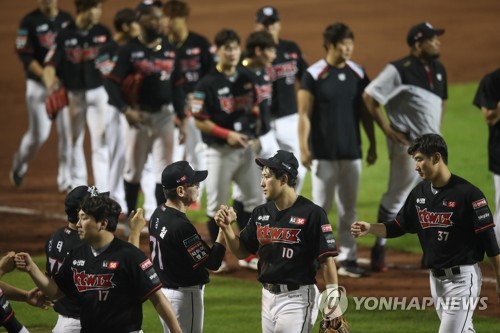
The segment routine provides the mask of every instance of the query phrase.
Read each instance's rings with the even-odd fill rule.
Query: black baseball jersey
[[[46,63],[54,65],[57,69],[60,65],[62,69],[62,81],[64,86],[70,90],[88,90],[96,88],[103,84],[103,78],[99,70],[96,68],[95,63],[100,48],[111,40],[111,34],[108,28],[100,24],[96,24],[88,30],[78,29],[75,24],[72,24],[57,35],[55,46],[47,53]]]
[[[281,211],[277,209],[274,201],[270,201],[254,209],[247,225],[240,233],[240,239],[245,248],[252,253],[259,253],[259,269],[258,280],[263,283],[297,284],[303,285],[316,283],[317,260],[326,256],[337,256],[336,244],[332,233],[332,229],[324,210],[306,198],[299,196],[294,204],[286,210]]]
[[[68,227],[64,227],[57,230],[50,238],[45,245],[46,261],[46,274],[51,278],[55,276],[59,270],[70,250],[83,244],[79,237],[78,231]],[[80,313],[81,301],[77,294],[69,294],[55,302],[54,310],[61,315],[72,318],[80,318]]]
[[[257,135],[264,135],[270,130],[271,126],[271,114],[272,92],[272,68],[263,68],[255,70],[247,67],[247,69],[255,75],[255,87],[257,98],[257,103],[259,107],[259,115],[260,127]]]
[[[339,160],[344,159],[351,160],[361,158],[362,152],[360,130],[360,121],[362,109],[362,94],[369,81],[364,69],[359,65],[351,61],[347,62],[343,68],[339,68],[329,65],[323,58],[308,68],[301,81],[301,88],[311,93],[314,97],[314,103],[312,107],[311,120],[312,129],[309,138],[313,159],[332,160]]]
[[[214,55],[211,51],[212,48],[210,42],[204,37],[196,33],[190,31],[186,39],[182,42],[176,43],[171,40],[168,41],[176,48],[176,56],[178,63],[179,71],[184,78],[184,85],[183,85],[185,93],[189,93],[193,92],[198,81],[214,67]]]
[[[41,82],[40,78],[29,71],[28,68],[32,61],[36,61],[43,67],[48,51],[54,46],[57,34],[64,28],[73,23],[73,19],[69,13],[59,10],[55,17],[50,17],[43,14],[40,9],[36,9],[28,14],[22,19],[17,33],[16,42],[16,50],[24,66],[27,78]]]
[[[485,76],[480,83],[474,99],[473,104],[479,108],[484,107],[488,109],[496,109],[498,104],[500,101],[500,68]],[[489,157],[489,170],[496,174],[500,174],[500,122],[498,122],[493,126],[489,128],[488,149]]]
[[[482,260],[485,252],[484,244],[478,241],[478,234],[494,227],[492,215],[484,195],[479,189],[464,179],[453,174],[447,185],[441,188],[434,189],[429,181],[422,181],[413,189],[399,213],[393,221],[385,223],[387,228],[400,230],[399,234],[410,233],[417,233],[424,253],[424,260],[426,267],[433,269],[448,268],[459,265],[472,265]]]
[[[2,289],[0,287],[0,326],[3,326],[14,314],[13,310]]]
[[[227,77],[216,69],[214,69],[203,78],[198,83],[193,94],[192,111],[194,116],[200,120],[209,119],[217,125],[221,127],[245,134],[250,138],[254,138],[256,135],[258,110],[257,106],[257,96],[255,88],[255,76],[243,67],[238,66],[234,77]],[[203,133],[202,134],[203,141],[209,145],[214,144],[224,144],[226,140]]]
[[[108,90],[110,97],[110,103],[120,110],[124,110],[127,106],[120,90],[120,85],[125,78],[130,74],[141,74],[144,79],[139,89],[138,106],[142,111],[155,112],[159,112],[163,106],[168,104],[173,103],[177,115],[180,119],[184,119],[184,95],[181,87],[183,80],[178,69],[176,58],[175,50],[165,37],[162,37],[161,42],[155,50],[147,47],[136,38],[130,41],[118,50],[118,56],[114,67],[109,77],[110,83]]]
[[[417,57],[411,55],[391,63],[367,86],[366,92],[379,103],[384,106],[392,126],[399,131],[407,135],[412,140],[426,133],[439,133],[441,121],[443,101],[447,99],[447,77],[445,67],[437,60],[433,60],[426,64],[422,63]]]
[[[98,55],[95,61],[96,68],[100,71],[102,76],[106,77],[110,75],[116,63],[119,46],[117,42],[112,40],[100,48]]]
[[[300,80],[308,66],[302,55],[301,51],[297,44],[291,41],[280,39],[276,51],[276,58],[273,63],[273,91],[271,112],[274,118],[278,118],[292,114],[297,113],[297,106],[296,89],[295,84],[296,80]]]
[[[135,246],[115,237],[105,250],[95,256],[90,246],[85,244],[70,251],[61,268],[54,278],[60,289],[65,293],[77,292],[82,299],[81,317],[82,333],[95,333],[116,332],[127,333],[140,330],[142,322],[142,303],[146,300],[162,286],[150,260]]]
[[[209,275],[206,268],[216,270],[220,265],[223,259],[225,253],[225,249],[220,243],[215,243],[212,249],[203,241],[193,225],[189,221],[185,213],[163,204],[156,209],[151,218],[149,223],[150,245],[151,257],[154,267],[157,272],[164,287],[171,288],[185,287],[205,284],[209,282]]]

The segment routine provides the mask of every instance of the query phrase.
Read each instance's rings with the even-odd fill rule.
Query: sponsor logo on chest
[[[105,268],[112,270],[114,270],[118,268],[119,264],[119,262],[115,261],[103,261],[103,263],[102,267]]]
[[[270,215],[259,215],[257,218],[258,221],[268,221],[270,217]]]
[[[306,220],[307,219],[303,218],[292,216],[289,221],[289,224],[300,225],[304,225],[306,224]]]
[[[419,221],[423,229],[434,227],[449,227],[455,225],[451,220],[453,213],[451,212],[429,212],[426,208],[422,210],[418,205],[416,208]]]
[[[426,198],[417,198],[416,201],[417,204],[425,204],[426,200]]]
[[[36,29],[37,32],[43,32],[49,30],[49,28],[48,24],[44,24],[37,26]]]
[[[444,200],[443,202],[443,206],[449,208],[455,208],[456,206],[456,202],[454,201],[450,201]]]
[[[85,265],[85,260],[73,260],[72,265],[75,266],[79,266],[81,267]]]

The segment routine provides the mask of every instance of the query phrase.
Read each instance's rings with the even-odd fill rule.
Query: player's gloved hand
[[[237,147],[247,147],[248,143],[248,137],[245,135],[234,131],[230,131],[229,135],[228,133],[227,141],[229,145]]]
[[[63,108],[69,104],[67,92],[65,88],[62,86],[55,90],[46,97],[45,104],[47,114],[50,120],[55,120],[58,114]]]
[[[10,251],[0,259],[0,277],[9,272],[13,271],[16,266],[14,260],[15,252],[11,251]]]
[[[124,114],[128,123],[129,123],[130,127],[137,128],[139,128],[143,123],[143,117],[142,113],[138,110],[132,109],[133,108],[128,108],[125,112]]]
[[[349,333],[349,325],[345,317],[341,316],[333,319],[324,319],[320,324],[319,332],[322,333]]]
[[[370,224],[366,222],[362,221],[355,221],[351,226],[351,232],[352,236],[356,238],[359,237],[366,235],[370,230]]]

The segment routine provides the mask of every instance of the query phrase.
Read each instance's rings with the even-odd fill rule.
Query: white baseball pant
[[[415,170],[415,163],[412,157],[407,153],[408,145],[403,145],[386,138],[387,145],[390,162],[390,167],[389,182],[387,191],[383,194],[380,205],[384,211],[382,215],[379,211],[379,222],[383,222],[393,220],[403,205],[407,197],[416,184],[420,181],[419,175]],[[379,239],[379,245],[385,245],[387,239]]]
[[[318,315],[317,301],[319,296],[319,291],[315,285],[302,285],[298,290],[274,294],[263,288],[262,291],[262,333],[307,333],[311,332]]]
[[[171,304],[182,331],[182,332],[199,333],[203,333],[204,309],[204,286],[195,285],[197,286],[183,287],[176,289],[161,288],[162,292],[167,298]],[[164,333],[169,333],[170,331],[162,318],[160,317],[161,322],[164,329]]]
[[[256,207],[264,202],[264,197],[260,187],[260,171],[258,167],[255,163],[255,154],[251,147],[243,148],[234,148],[227,145],[215,145],[207,147],[206,156],[207,169],[210,176],[206,179],[207,202],[207,216],[214,217],[221,204],[227,205],[229,199],[230,185],[233,180],[238,185],[242,194],[241,199],[246,211],[251,211]]]
[[[64,316],[59,314],[58,319],[55,326],[52,331],[54,333],[80,333],[81,329],[81,324],[79,319],[72,318]]]
[[[296,190],[296,193],[300,194],[307,170],[300,162],[300,154],[298,134],[299,115],[296,113],[294,114],[278,118],[271,121],[271,129],[274,133],[275,137],[280,149],[292,152],[299,162],[298,175]]]
[[[439,333],[447,333],[451,332],[462,333],[471,333],[475,332],[473,325],[472,319],[475,301],[480,295],[482,280],[482,275],[479,266],[475,264],[476,265],[460,266],[460,274],[453,274],[450,269],[446,269],[446,275],[442,277],[435,277],[431,270],[430,277],[430,283],[431,293],[437,313],[441,321],[439,329]]]
[[[360,158],[354,160],[338,160],[334,161],[326,160],[313,160],[311,168],[312,184],[312,197],[314,202],[321,207],[328,213],[331,210],[334,199],[336,204],[338,215],[338,221],[337,225],[338,231],[339,254],[336,260],[340,262],[346,260],[357,260],[357,247],[356,242],[350,232],[351,224],[357,220],[357,200],[359,189],[362,163]]]

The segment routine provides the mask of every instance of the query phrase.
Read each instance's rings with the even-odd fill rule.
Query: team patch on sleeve
[[[147,259],[140,264],[141,269],[144,271],[145,271],[153,265],[149,258]]]
[[[321,225],[322,230],[324,233],[331,232],[332,232],[332,228],[330,224],[325,224]]]
[[[26,47],[28,38],[28,31],[25,29],[19,29],[17,33],[16,42],[16,49],[23,49]]]
[[[472,203],[472,205],[474,209],[478,209],[482,207],[487,206],[487,202],[485,198],[483,198],[481,199],[476,201]]]
[[[475,213],[477,217],[479,222],[482,226],[485,222],[492,222],[492,217],[490,212],[488,208],[486,207],[482,207],[484,208],[477,209],[476,208]]]
[[[208,250],[200,238],[199,235],[196,234],[184,240],[183,241],[184,245],[186,248],[188,252],[194,261],[195,262],[199,262],[203,260],[209,255]]]

